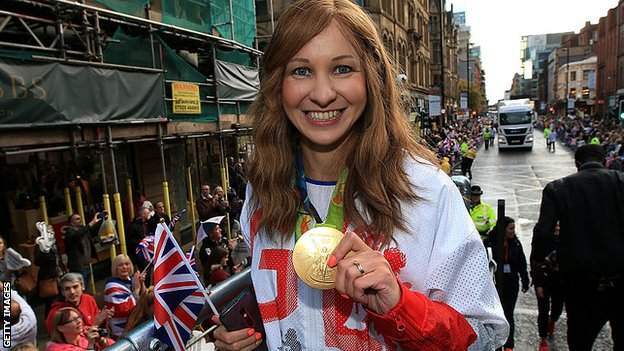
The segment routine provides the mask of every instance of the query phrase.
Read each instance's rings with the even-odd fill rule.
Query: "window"
[[[388,14],[392,15],[392,0],[382,0],[382,10]]]
[[[433,77],[433,84],[436,85],[440,85],[441,81],[440,76],[439,74],[434,74]]]
[[[572,71],[571,73],[570,71],[570,81],[576,81],[576,71]]]
[[[267,16],[269,15],[268,10],[267,4],[267,0],[256,0],[255,2],[256,12],[256,16],[258,17]]]
[[[402,73],[406,73],[407,71],[407,53],[405,44],[401,43],[400,45],[399,43],[399,57],[400,69]]]
[[[532,112],[508,112],[506,113],[499,113],[499,121],[500,125],[526,124],[532,122]]]
[[[593,70],[583,70],[583,81],[585,81],[589,80],[589,76],[592,71]]]
[[[407,15],[408,17],[408,29],[416,29],[415,26],[414,19],[415,15],[414,6],[411,4],[409,4],[409,10]]]

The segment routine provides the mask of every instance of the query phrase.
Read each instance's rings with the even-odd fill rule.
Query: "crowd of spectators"
[[[556,132],[557,139],[572,150],[586,144],[597,144],[602,145],[607,155],[606,166],[611,169],[624,170],[624,149],[622,146],[624,143],[624,125],[619,121],[612,118],[600,118],[587,116],[582,118],[578,117],[576,118],[552,116],[540,116],[536,122],[536,127],[539,129],[547,128]]]
[[[163,221],[173,231],[185,211],[179,211],[169,219],[162,201],[153,203],[143,197],[135,218],[126,225],[127,255],[121,254],[111,258],[110,270],[102,294],[94,296],[86,292],[86,287],[93,274],[90,266],[94,263],[95,244],[100,240],[100,230],[108,219],[106,212],[98,212],[89,216],[92,220],[83,225],[81,216],[76,213],[69,215],[67,225],[62,228],[63,250],[59,250],[52,227],[41,222],[36,225],[40,235],[32,246],[34,250],[34,262],[24,258],[0,237],[0,277],[11,286],[10,324],[12,343],[10,348],[0,346],[0,351],[9,350],[29,351],[34,350],[59,351],[100,350],[110,345],[142,323],[153,319],[154,288],[152,279],[154,235],[158,225]],[[221,186],[201,185],[201,194],[196,203],[200,221],[199,226],[204,234],[187,253],[187,257],[205,286],[213,285],[240,271],[249,264],[249,247],[241,241],[239,219],[242,200],[236,191],[244,191],[246,184],[242,166],[234,162],[229,176],[236,179],[226,193]],[[26,276],[35,263],[38,274],[31,274],[32,284],[20,283],[20,277]],[[45,330],[37,330],[37,320],[44,322]],[[38,304],[44,304],[44,313],[36,314]],[[47,336],[45,345],[37,345],[43,334]],[[199,258],[200,266],[194,265],[195,257]],[[230,236],[222,232],[230,229]],[[6,285],[0,284],[0,293]]]
[[[483,136],[485,128],[490,128],[490,121],[483,117],[479,117],[475,119],[459,119],[449,123],[442,128],[428,129],[422,131],[422,137],[433,150],[437,153],[438,157],[441,161],[441,167],[447,174],[451,175],[455,169],[460,169],[463,175],[471,176],[470,168],[476,156],[476,151],[483,141]]]

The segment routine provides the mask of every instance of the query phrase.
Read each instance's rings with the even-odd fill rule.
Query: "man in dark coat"
[[[133,263],[139,267],[142,270],[148,264],[141,255],[136,255],[136,250],[139,243],[148,235],[154,235],[155,225],[150,220],[150,209],[143,207],[139,210],[138,216],[128,227],[126,236],[127,252]]]
[[[215,200],[212,195],[210,190],[210,186],[206,184],[201,186],[201,190],[200,197],[196,201],[196,207],[199,217],[199,221],[205,221],[209,219],[214,211],[215,204]]]
[[[89,266],[94,249],[92,240],[97,236],[98,225],[101,221],[100,213],[96,213],[92,220],[86,225],[82,225],[80,214],[76,213],[70,216],[70,226],[63,228],[63,233],[65,246],[65,250],[67,255],[67,267],[70,272],[76,272],[82,274],[84,281],[89,281],[89,275],[90,271]]]
[[[532,256],[538,261],[543,261],[549,253],[548,243],[552,241],[557,220],[560,224],[559,244],[557,249],[560,272],[566,294],[566,309],[568,320],[568,343],[571,351],[582,350],[591,350],[594,340],[606,322],[610,322],[616,351],[624,346],[624,260],[624,173],[604,168],[605,155],[603,148],[598,145],[584,145],[575,152],[575,162],[579,172],[551,182],[544,188],[539,219],[534,229],[532,245]]]

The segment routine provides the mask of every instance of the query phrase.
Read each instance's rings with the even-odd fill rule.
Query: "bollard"
[[[117,224],[117,230],[119,237],[121,248],[121,252],[125,255],[127,255],[127,250],[126,245],[124,225],[122,208],[121,203],[120,194],[117,192],[113,194],[113,199],[115,207],[116,216]]]
[[[193,194],[192,178],[191,173],[191,167],[187,167],[187,187],[189,206],[189,210],[192,227],[193,239],[193,243],[195,243],[197,230],[196,229],[196,223],[195,206]]]
[[[108,194],[103,194],[103,201],[104,209],[107,213],[112,219],[112,215],[110,203],[110,199]],[[116,248],[114,243],[113,243],[110,248],[110,255],[111,259],[115,257],[117,255],[116,252]]]
[[[497,224],[496,225],[497,230],[496,237],[496,251],[492,253],[497,264],[496,279],[496,287],[501,301],[503,296],[504,266],[504,251],[505,229],[503,225],[503,220],[505,216],[505,199],[499,199],[498,202]]]
[[[41,215],[43,219],[43,221],[47,224],[49,224],[49,220],[47,210],[47,206],[45,196],[40,196],[39,198]]]
[[[163,200],[168,217],[171,218],[171,210],[169,194],[168,186],[168,182],[166,180],[162,182],[163,192]]]
[[[228,200],[228,196],[227,198],[228,190],[228,189],[227,167],[221,167],[221,175],[222,187],[224,191],[224,198],[227,202]],[[230,224],[230,220],[229,213],[226,212],[226,227],[225,229],[227,233],[228,239],[232,239],[232,236]],[[227,161],[225,161],[225,164],[227,164]]]
[[[84,209],[82,199],[82,195],[80,186],[75,186],[74,191],[75,189],[75,194],[77,210],[81,218],[81,224],[86,226],[86,222],[84,214]]]
[[[129,177],[126,180],[127,202],[128,200],[129,213],[130,221],[132,221],[135,217],[134,207],[133,196],[132,181]]]
[[[69,216],[73,214],[73,210],[72,206],[71,197],[70,191],[68,187],[65,187],[64,190],[64,194],[66,209],[67,216]]]
[[[93,264],[89,263],[90,275],[90,283],[93,297],[94,296],[96,295],[96,288],[94,276],[92,265]]]

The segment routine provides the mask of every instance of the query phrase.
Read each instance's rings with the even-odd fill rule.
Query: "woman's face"
[[[0,239],[0,254],[3,254],[5,250],[5,243],[3,239]]]
[[[507,225],[505,234],[507,239],[508,238],[510,239],[514,237],[515,237],[515,223],[511,222],[513,223],[511,223]]]
[[[129,278],[131,270],[131,264],[129,260],[123,260],[118,263],[117,268],[117,274],[119,278],[121,278],[125,279]]]
[[[316,148],[337,147],[364,111],[367,101],[366,79],[361,62],[350,42],[341,32],[337,23],[333,21],[326,29],[308,42],[287,64],[282,83],[282,104],[288,118],[303,137],[303,144]]]
[[[63,335],[72,334],[72,335],[79,334],[83,331],[83,323],[82,319],[79,314],[73,311],[69,311],[69,316],[67,320],[64,324],[59,324],[58,329]]]

